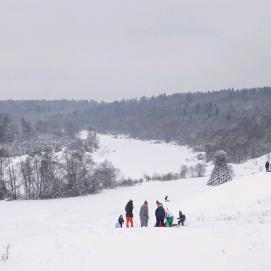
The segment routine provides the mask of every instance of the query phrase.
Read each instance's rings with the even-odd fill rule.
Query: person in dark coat
[[[129,223],[131,227],[135,226],[133,224],[133,211],[134,205],[133,207],[133,202],[134,201],[130,200],[129,201],[127,204],[125,208],[126,214],[126,227],[129,228]]]
[[[184,222],[186,221],[186,216],[181,212],[183,211],[179,211],[178,225],[182,224],[180,225],[184,226]]]
[[[162,204],[158,201],[156,201],[157,207],[156,212],[155,210],[156,221],[156,225],[154,226],[159,227],[164,227],[165,225],[164,221],[165,219],[165,209],[164,209]]]
[[[120,215],[119,220],[118,218],[118,222],[121,228],[122,228],[122,226],[124,222],[123,215]]]
[[[268,160],[265,164],[266,172],[270,171],[269,170],[269,162]]]
[[[140,211],[140,215],[141,227],[148,227],[149,214],[148,207],[148,203],[146,200],[143,205],[141,207]]]

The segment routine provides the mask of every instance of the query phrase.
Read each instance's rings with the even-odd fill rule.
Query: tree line
[[[24,138],[24,139],[47,135],[65,138],[72,136],[81,129],[92,129],[102,133],[120,133],[141,139],[153,139],[177,142],[179,144],[188,145],[199,151],[207,152],[208,161],[218,149],[226,150],[230,162],[239,162],[262,155],[271,151],[271,87],[242,89],[238,90],[230,89],[218,91],[183,93],[178,93],[171,95],[162,94],[157,96],[117,101],[111,103],[88,101],[1,101],[0,106],[0,129],[0,142],[9,142]],[[22,118],[26,121],[23,124]]]
[[[4,148],[0,149],[0,199],[8,198],[11,199],[47,199],[69,197],[96,193],[103,189],[115,187],[117,183],[119,171],[109,161],[105,161],[101,163],[95,163],[92,158],[93,146],[97,146],[97,142],[93,142],[93,135],[84,140],[79,139],[61,152],[56,152],[50,148],[41,152],[36,152],[18,157],[10,157],[9,153]]]

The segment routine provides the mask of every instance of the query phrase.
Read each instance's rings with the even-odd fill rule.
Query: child
[[[167,227],[171,227],[173,223],[174,217],[172,213],[170,212],[168,208],[167,207],[166,214],[166,225]]]
[[[178,225],[182,224],[180,225],[184,226],[184,222],[186,221],[186,217],[180,210],[179,212]]]
[[[118,219],[116,226],[116,228],[122,228],[122,226],[124,222],[123,216],[121,214],[120,217]]]

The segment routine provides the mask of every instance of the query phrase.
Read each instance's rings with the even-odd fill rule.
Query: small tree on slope
[[[220,150],[215,153],[214,158],[215,166],[213,170],[209,180],[207,184],[208,185],[216,186],[228,182],[232,180],[233,176],[231,168],[227,165],[226,153],[224,151]]]

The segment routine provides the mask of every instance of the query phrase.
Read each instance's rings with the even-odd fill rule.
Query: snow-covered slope
[[[234,165],[237,177],[231,182],[218,187],[206,187],[207,178],[184,179],[168,182],[150,182],[132,187],[104,191],[100,194],[74,198],[38,201],[0,201],[0,271],[83,271],[96,270],[101,271],[114,270],[123,271],[153,270],[220,271],[271,271],[270,253],[271,249],[271,173],[261,172],[257,166],[264,163],[266,156],[254,161],[250,161],[242,165]],[[95,155],[95,159],[108,159],[127,176],[140,177],[145,173],[151,174],[155,172],[166,173],[170,171],[177,172],[181,164],[197,164],[196,154],[188,148],[165,143],[144,142],[123,137],[101,136],[102,148]],[[187,215],[187,225],[183,228],[154,228],[155,200],[162,201],[167,194],[171,202],[163,204],[177,216],[180,209]],[[124,206],[130,198],[134,200],[135,229],[116,229],[115,224],[119,215],[124,213]],[[139,209],[144,200],[149,200],[150,228],[139,228]],[[9,259],[5,262],[1,261],[1,257],[5,252],[5,246],[10,245]]]
[[[10,243],[10,257],[6,263],[0,263],[0,270],[38,271],[43,270],[57,271],[78,270],[119,270],[163,270],[167,269],[176,270],[225,270],[267,271],[271,270],[270,252],[271,244],[271,174],[263,173],[247,177],[239,177],[230,183],[217,187],[206,187],[206,178],[200,179],[189,179],[170,182],[151,182],[128,188],[109,190],[97,195],[75,198],[41,201],[28,201],[0,202],[0,248]],[[187,226],[183,228],[153,228],[154,220],[155,201],[163,199],[166,194],[172,200],[167,204],[176,216],[179,209],[183,210],[188,218]],[[115,229],[114,226],[117,218],[130,198],[134,199],[136,228],[132,229]],[[151,219],[149,228],[138,228],[139,222],[138,215],[140,206],[144,200],[149,200]]]
[[[99,134],[100,144],[100,148],[94,155],[94,159],[100,163],[106,159],[111,161],[115,167],[119,168],[121,172],[125,177],[140,178],[145,174],[152,176],[154,173],[163,174],[171,172],[175,173],[179,172],[181,165],[193,166],[198,163],[203,161],[199,160],[197,155],[205,153],[195,152],[187,146],[181,146],[171,143],[167,143],[160,141],[144,141],[130,138],[126,136],[116,136]],[[257,158],[249,160],[240,164],[232,164],[234,172],[236,176],[245,176],[254,174],[265,171],[264,165],[267,160],[271,161],[271,154],[269,153]],[[212,162],[207,163],[207,175],[209,175],[212,168]],[[85,132],[82,132],[82,137],[85,137]]]
[[[271,159],[271,153],[269,153],[262,156],[252,159],[240,164],[233,164],[233,167],[236,173],[240,176],[242,176],[254,174],[260,172],[265,171],[265,165],[266,161],[270,161]]]

